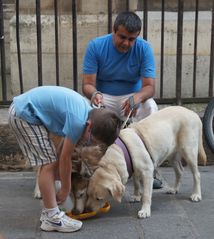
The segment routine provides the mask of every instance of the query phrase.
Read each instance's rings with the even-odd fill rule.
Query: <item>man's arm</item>
[[[85,96],[90,100],[91,100],[91,103],[97,105],[101,103],[104,103],[102,102],[103,96],[102,98],[102,93],[97,91],[96,86],[96,74],[83,74],[83,78],[82,91]]]
[[[151,78],[143,78],[142,81],[142,87],[140,91],[134,94],[134,102],[137,103],[142,102],[142,103],[146,100],[153,97],[155,93],[155,79]]]

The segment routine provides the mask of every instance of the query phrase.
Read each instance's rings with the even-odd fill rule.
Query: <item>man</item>
[[[134,121],[137,121],[147,116],[157,110],[157,106],[152,98],[155,91],[155,79],[156,75],[155,70],[155,64],[154,55],[150,44],[139,36],[141,29],[141,20],[134,12],[122,12],[117,17],[114,23],[113,32],[114,33],[95,38],[90,42],[86,51],[83,63],[83,81],[82,90],[86,97],[95,105],[102,104],[118,112],[122,120],[125,120],[130,111],[133,110],[131,115]]]
[[[51,231],[72,232],[81,229],[82,222],[67,217],[64,212],[60,211],[57,204],[60,204],[64,202],[71,190],[72,154],[76,145],[80,140],[84,140],[91,144],[95,144],[104,143],[108,146],[112,144],[118,136],[120,127],[120,120],[115,112],[105,109],[92,109],[84,97],[72,90],[67,88],[55,86],[41,86],[33,89],[14,98],[9,111],[9,124],[14,132],[21,149],[25,157],[29,159],[31,165],[41,165],[41,169],[39,179],[39,186],[42,196],[44,207],[40,220],[42,220],[41,229],[47,231]],[[64,138],[61,153],[58,160],[55,147],[49,136],[49,131]],[[61,188],[56,195],[55,188],[55,180],[61,180]]]
[[[130,116],[133,121],[138,121],[146,117],[152,113],[158,110],[158,108],[155,102],[152,98],[154,96],[155,88],[155,79],[156,75],[155,62],[153,51],[149,43],[143,39],[139,37],[141,29],[141,20],[134,12],[121,12],[116,18],[113,28],[113,33],[98,37],[90,41],[86,50],[83,63],[83,79],[82,90],[86,97],[90,100],[92,105],[97,106],[104,105],[105,107],[113,110],[119,114],[122,121],[126,121]],[[156,181],[154,188],[161,188],[161,182]]]

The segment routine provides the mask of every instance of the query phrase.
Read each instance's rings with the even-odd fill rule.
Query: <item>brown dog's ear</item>
[[[112,183],[110,187],[108,187],[108,190],[109,192],[112,196],[115,201],[120,202],[121,202],[123,195],[125,191],[125,187],[121,182],[117,181],[116,181]]]
[[[98,165],[99,162],[104,154],[102,147],[101,148],[98,144],[97,146],[90,146],[84,147],[82,148],[80,153],[81,157],[81,159],[88,163],[88,164],[93,165]]]
[[[97,169],[99,161],[100,161],[103,155],[103,152],[99,146],[87,146],[83,147],[76,147],[72,155],[72,164],[73,164],[72,168],[72,172],[76,172],[80,174],[82,177],[86,178],[90,178],[93,174],[96,169]]]

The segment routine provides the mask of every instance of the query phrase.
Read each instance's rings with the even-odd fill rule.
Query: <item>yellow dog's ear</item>
[[[114,180],[110,186],[109,184],[108,190],[111,195],[115,201],[120,202],[121,202],[123,195],[125,191],[125,187],[120,181],[116,180]]]

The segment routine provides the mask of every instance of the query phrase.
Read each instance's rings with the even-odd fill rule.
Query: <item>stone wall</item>
[[[107,33],[107,14],[108,8],[106,0],[94,0],[92,1],[81,0],[77,1],[77,20],[78,76],[78,91],[81,92],[82,72],[82,61],[85,49],[89,40],[97,36]],[[22,67],[24,86],[24,91],[38,85],[37,60],[37,51],[35,6],[36,0],[29,0],[27,1],[19,1],[20,5],[20,36]],[[208,93],[210,53],[211,25],[211,14],[212,0],[199,1],[199,9],[204,11],[199,12],[198,39],[197,75],[196,90],[196,97],[206,97]],[[163,98],[175,98],[176,73],[175,69],[176,63],[177,23],[177,0],[173,0],[165,2],[165,37],[164,50],[165,54],[164,59],[164,82]],[[72,88],[73,84],[72,17],[71,11],[72,5],[72,1],[64,0],[57,1],[59,9],[59,70],[60,84]],[[15,10],[15,0],[4,0],[4,10],[6,18],[5,27],[6,58],[8,95],[9,99],[20,93],[19,84],[19,76],[17,56]],[[42,41],[43,84],[56,84],[55,54],[54,15],[53,0],[41,1]],[[184,9],[183,44],[182,97],[191,97],[192,93],[193,66],[194,34],[195,0],[184,1]],[[157,67],[156,93],[155,97],[159,98],[160,80],[160,58],[161,0],[148,1],[148,39],[151,43],[154,49]],[[130,10],[136,10],[136,13],[143,19],[143,1],[135,0],[131,0],[129,5]],[[112,0],[113,21],[117,12],[125,9],[125,1],[119,0]]]
[[[22,57],[22,67],[24,87],[25,91],[33,87],[37,86],[37,54],[36,31],[36,22],[35,15],[20,15],[20,37]],[[166,12],[165,17],[165,24],[164,63],[163,98],[174,98],[176,93],[176,65],[177,31],[177,12]],[[211,12],[200,12],[199,16],[198,33],[198,44],[196,95],[198,97],[204,97],[208,96],[210,56],[211,22]],[[108,19],[106,14],[86,15],[77,15],[77,26],[78,70],[78,89],[81,93],[82,71],[82,62],[85,49],[89,40],[97,36],[102,35],[107,33],[107,21]],[[72,19],[70,15],[61,15],[59,25],[59,66],[60,84],[69,87],[73,88],[73,56],[72,33]],[[184,12],[183,34],[182,81],[182,97],[192,97],[194,38],[194,12]],[[55,84],[56,80],[55,73],[55,50],[54,19],[54,15],[41,15],[42,27],[42,42],[43,84]],[[157,11],[148,13],[149,24],[148,27],[148,40],[151,44],[154,50],[157,68],[156,91],[155,97],[159,98],[160,78],[161,24],[161,12]],[[10,21],[10,33],[11,41],[10,45],[11,55],[11,84],[10,97],[19,94],[19,84],[17,58],[16,33],[15,16]],[[143,12],[137,12],[137,13],[143,21]],[[117,14],[113,14],[114,19]]]
[[[107,13],[108,9],[107,2],[106,0],[80,0],[76,1],[78,13],[84,14],[88,14]],[[20,1],[20,7],[21,13],[30,14],[35,12],[35,0],[29,0],[27,1]],[[44,14],[52,14],[54,5],[54,0],[46,0],[40,2],[43,15]],[[58,0],[57,2],[61,12],[65,13],[71,13],[72,9],[72,1],[68,0]],[[113,13],[125,10],[126,6],[126,0],[112,0],[112,9]],[[142,11],[144,8],[144,1],[140,0],[129,0],[129,9],[133,11]],[[158,0],[147,0],[147,6],[149,11],[160,11],[162,7],[162,1]],[[178,0],[171,0],[169,1],[165,1],[165,7],[166,11],[177,11],[178,7]],[[199,10],[204,11],[211,10],[213,2],[209,0],[199,1]],[[189,0],[184,2],[184,11],[195,11],[195,0]]]

